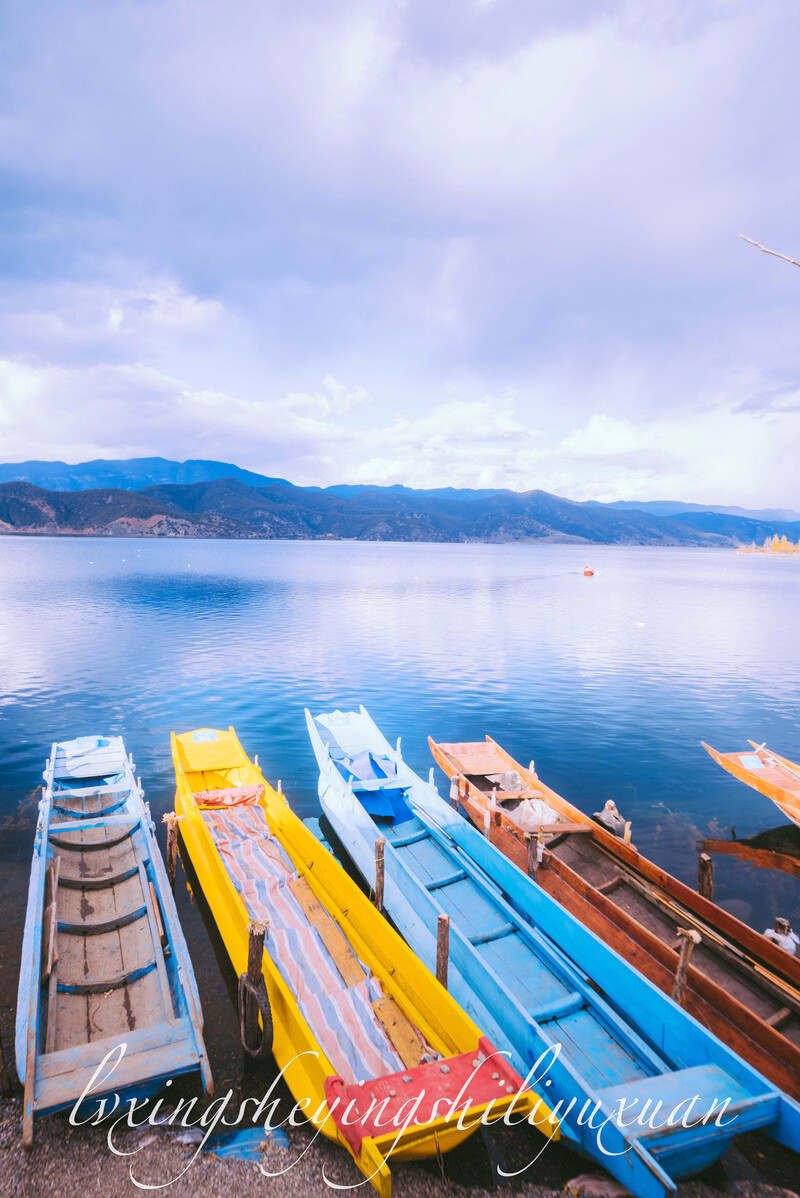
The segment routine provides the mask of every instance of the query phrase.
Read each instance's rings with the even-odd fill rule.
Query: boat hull
[[[700,743],[719,765],[736,778],[773,801],[778,808],[793,824],[800,827],[800,766],[752,742],[752,750],[745,753],[720,753],[705,743]]]

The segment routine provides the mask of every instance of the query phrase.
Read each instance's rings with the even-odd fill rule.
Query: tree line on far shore
[[[785,554],[800,553],[800,539],[796,546],[791,540],[790,542],[785,534],[780,537],[776,533],[771,537],[765,538],[763,545],[759,546],[754,542],[747,546],[742,546],[739,551],[751,553],[781,553]]]

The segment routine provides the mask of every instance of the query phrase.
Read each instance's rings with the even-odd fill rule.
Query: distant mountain
[[[49,491],[24,482],[0,483],[0,531],[12,533],[273,538],[335,538],[384,541],[487,542],[571,542],[576,544],[727,545],[739,542],[730,537],[636,511],[622,512],[575,503],[538,490],[523,494],[503,492],[469,502],[368,488],[351,497],[277,483],[262,487],[249,486],[233,478],[186,485],[164,484],[133,491],[109,488],[74,492]]]
[[[252,486],[279,484],[291,486],[286,480],[266,476],[243,469],[231,464],[208,460],[192,460],[180,462],[155,457],[120,460],[101,459],[71,465],[61,462],[30,461],[0,464],[0,482],[22,481],[55,491],[78,491],[110,487],[128,490],[138,490],[148,486],[160,484],[188,484],[212,481],[223,478],[233,478]]]
[[[712,533],[746,544],[754,541],[760,544],[767,537],[786,535],[789,540],[795,542],[800,538],[800,521],[794,522],[771,520],[756,520],[710,511],[684,513],[675,517],[666,517],[667,521],[679,521],[682,526],[705,532]]]
[[[412,489],[399,484],[384,486],[377,486],[369,484],[336,484],[323,489],[328,493],[349,497],[361,494],[366,491],[382,492],[388,495],[451,499],[464,502],[505,494],[520,494],[506,489],[488,489],[478,490],[459,488]]]
[[[401,485],[337,484],[324,488],[314,486],[300,488],[284,479],[268,476],[215,460],[190,460],[179,462],[159,457],[118,460],[99,459],[72,465],[63,462],[29,461],[18,463],[0,463],[0,483],[16,481],[27,482],[53,491],[77,491],[106,488],[137,490],[159,485],[189,485],[233,478],[251,487],[285,486],[295,490],[346,498],[370,495],[370,505],[382,503],[381,495],[393,500],[413,502],[430,499],[467,503],[504,496],[517,496],[544,492],[521,493],[507,489],[434,488],[414,489]],[[623,500],[606,503],[590,500],[578,506],[642,512],[654,517],[670,517],[690,513],[711,512],[770,522],[800,522],[800,513],[785,509],[750,510],[739,507],[695,504],[678,501],[647,501]]]
[[[787,509],[768,509],[754,510],[733,506],[692,504],[675,501],[615,501],[601,504],[598,500],[585,501],[592,506],[602,506],[622,510],[639,510],[658,516],[669,517],[686,513],[695,513],[708,512],[742,517],[756,520],[793,522],[800,521],[800,513]]]
[[[578,503],[538,490],[521,493],[508,490],[439,488],[419,491],[402,486],[337,485],[327,488],[303,487],[216,461],[193,460],[181,463],[157,457],[122,461],[99,460],[71,466],[61,462],[34,462],[0,465],[0,533],[289,538],[336,538],[369,540],[604,543],[648,545],[740,545],[785,533],[793,541],[800,539],[800,524],[777,519],[778,513],[757,513],[754,520],[739,509],[707,509],[699,505],[665,502]],[[47,477],[47,487],[33,480]],[[96,480],[114,484],[98,486]]]

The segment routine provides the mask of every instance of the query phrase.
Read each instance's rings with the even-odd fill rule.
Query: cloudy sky
[[[667,498],[758,506],[797,506],[800,438],[800,270],[738,240],[740,232],[800,259],[800,75],[797,68],[800,9],[792,0],[195,0],[31,0],[3,6],[0,36],[0,460],[148,456],[217,458],[302,483],[362,482],[541,488],[576,499]]]

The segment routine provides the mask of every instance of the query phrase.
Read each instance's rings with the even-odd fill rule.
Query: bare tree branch
[[[751,244],[764,253],[783,259],[796,266],[800,267],[800,261],[795,260],[782,253],[769,249],[756,241],[740,233],[740,237]]]

